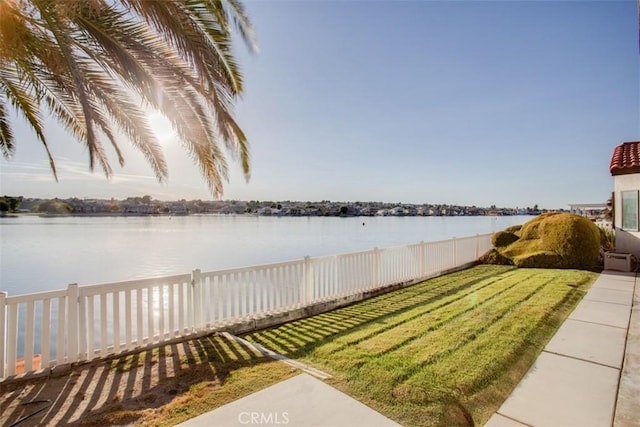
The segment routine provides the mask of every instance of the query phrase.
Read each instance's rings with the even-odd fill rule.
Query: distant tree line
[[[72,207],[68,204],[62,201],[56,200],[46,200],[38,205],[37,212],[51,214],[69,214],[73,212]]]
[[[0,212],[17,212],[23,199],[22,196],[15,197],[11,196],[5,196],[0,197]]]
[[[378,202],[333,202],[328,200],[316,201],[263,201],[253,200],[249,201],[231,200],[180,200],[168,201],[154,200],[149,194],[120,200],[112,199],[93,199],[72,197],[65,199],[42,199],[4,196],[2,206],[3,215],[7,212],[26,212],[55,215],[178,215],[201,214],[242,214],[282,216],[466,216],[499,215],[537,215],[545,210],[540,211],[537,204],[532,207],[524,208],[485,207],[425,203],[421,204]]]
[[[51,200],[43,200],[38,204],[30,209],[29,210],[33,212],[36,212],[52,214],[69,214],[73,212],[72,208],[69,204],[57,199]],[[4,214],[18,212],[24,200],[24,196],[5,196],[0,197],[0,211]]]

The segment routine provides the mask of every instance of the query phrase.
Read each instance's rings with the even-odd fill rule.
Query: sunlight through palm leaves
[[[87,147],[91,171],[97,164],[109,178],[113,173],[106,147],[110,144],[121,166],[125,163],[119,141],[122,135],[145,156],[160,183],[168,177],[167,165],[160,146],[148,123],[147,112],[149,108],[159,111],[170,121],[178,137],[199,168],[214,196],[221,197],[224,181],[228,179],[227,153],[238,160],[247,179],[249,175],[248,141],[232,114],[233,102],[243,91],[242,77],[231,52],[231,21],[251,51],[257,50],[253,29],[241,3],[236,0],[202,0],[180,1],[119,0],[110,2],[103,0],[0,0],[0,149],[5,158],[10,158],[17,148],[8,105],[12,106],[28,123],[46,150],[53,173],[57,180],[56,166],[43,127],[44,114],[50,112],[69,133]]]

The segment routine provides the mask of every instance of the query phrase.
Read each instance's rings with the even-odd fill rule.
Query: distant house
[[[579,204],[578,203],[568,205],[570,206],[569,212],[575,214],[580,215],[592,220],[600,219],[600,218],[604,217],[604,214],[607,207],[606,203],[601,203]]]
[[[616,252],[632,253],[640,259],[640,220],[639,216],[640,170],[640,141],[624,142],[615,148],[610,163],[610,172],[614,179],[614,226],[616,238]]]
[[[257,214],[260,215],[268,216],[272,214],[272,209],[269,207],[262,207],[257,210]]]
[[[404,207],[403,207],[400,206],[392,208],[389,212],[389,214],[393,216],[404,216],[406,213],[406,211]]]

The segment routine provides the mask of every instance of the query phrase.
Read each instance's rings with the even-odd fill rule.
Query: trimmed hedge
[[[492,239],[492,244],[496,247],[503,247],[508,245],[514,242],[520,238],[516,234],[506,231],[501,231],[493,234]]]
[[[562,259],[561,268],[577,268],[586,269],[594,267],[597,263],[600,252],[600,232],[597,226],[591,221],[581,216],[570,214],[558,214],[550,217],[541,223],[539,231],[540,235],[543,236],[544,246],[553,252],[557,253]]]
[[[562,262],[562,257],[555,253],[547,251],[540,251],[538,252],[528,253],[514,257],[513,262],[517,267],[524,268],[562,268],[563,260]]]
[[[601,246],[601,233],[598,227],[591,221],[581,216],[567,213],[548,213],[537,216],[523,225],[519,232],[520,237],[513,232],[505,231],[495,233],[492,237],[492,242],[500,255],[519,267],[562,268],[591,269],[597,264]],[[486,263],[504,265],[505,261],[496,255],[485,254],[479,261]]]
[[[503,256],[499,251],[495,249],[491,249],[480,257],[478,261],[482,264],[503,265],[514,265],[510,258]]]
[[[542,214],[523,224],[520,233],[520,237],[524,240],[532,240],[540,238],[539,229],[541,223],[547,219],[551,217],[557,215],[561,213],[553,212]]]
[[[519,236],[519,233],[522,228],[522,225],[513,225],[513,226],[506,227],[504,231],[508,232],[513,233]]]

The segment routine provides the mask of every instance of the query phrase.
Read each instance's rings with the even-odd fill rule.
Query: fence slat
[[[133,326],[132,297],[131,295],[132,291],[132,289],[125,290],[125,311],[124,315],[125,321],[125,349],[130,351],[133,347],[133,341],[132,334]]]
[[[41,325],[42,331],[41,340],[41,367],[43,368],[48,367],[50,358],[50,344],[51,336],[50,338],[51,318],[51,299],[45,297],[43,300],[42,314]]]
[[[154,342],[154,293],[155,287],[146,287],[147,302],[146,306],[147,314],[147,344]]]
[[[87,348],[86,346],[88,360],[92,360],[95,355],[95,306],[94,295],[87,296],[87,327],[88,331],[87,336]]]
[[[67,291],[68,295],[66,299],[68,321],[68,344],[67,363],[72,363],[78,360],[84,360],[87,356],[86,329],[87,324],[85,314],[85,298],[80,297],[78,284],[69,284]]]
[[[170,339],[177,336],[175,320],[175,304],[176,304],[174,292],[174,284],[170,284],[168,287],[168,330]]]
[[[120,344],[121,346],[120,337],[120,291],[116,291],[112,293],[112,307],[113,329],[112,335],[113,345],[113,352],[117,354],[120,352]]]
[[[142,289],[136,289],[136,306],[137,320],[136,325],[137,323],[136,330],[136,343],[137,347],[141,347],[143,344],[143,306]]]
[[[7,347],[7,375],[14,375],[15,373],[17,358],[17,336],[18,304],[13,304],[9,306],[8,320]]]
[[[108,344],[107,339],[108,326],[107,321],[107,295],[109,294],[99,295],[100,301],[100,356],[104,357],[107,353],[107,348]]]
[[[178,291],[178,335],[180,336],[184,334],[185,328],[184,318],[185,300],[184,296],[185,288],[179,288]],[[188,289],[188,285],[187,287],[186,289]]]
[[[62,297],[58,297],[57,310],[57,338],[56,349],[55,353],[56,357],[55,359],[57,363],[62,363],[66,362],[69,358],[65,350],[65,340],[67,328],[66,320],[66,316],[67,304],[68,297],[64,297],[60,296]]]
[[[165,338],[165,325],[164,316],[165,310],[164,297],[164,293],[165,287],[161,286],[159,289],[158,298],[158,331],[159,341],[162,342]]]
[[[8,294],[5,292],[0,292],[0,378],[4,378],[6,369],[6,358],[7,350],[6,346],[7,340],[6,317],[6,299]]]
[[[26,312],[25,327],[26,329],[24,339],[24,372],[33,371],[34,342],[35,316],[35,309],[33,301],[28,301],[26,308]]]
[[[113,338],[113,353],[120,353],[120,292],[116,290],[113,294],[113,300],[112,304],[113,310],[113,332],[112,330]]]

